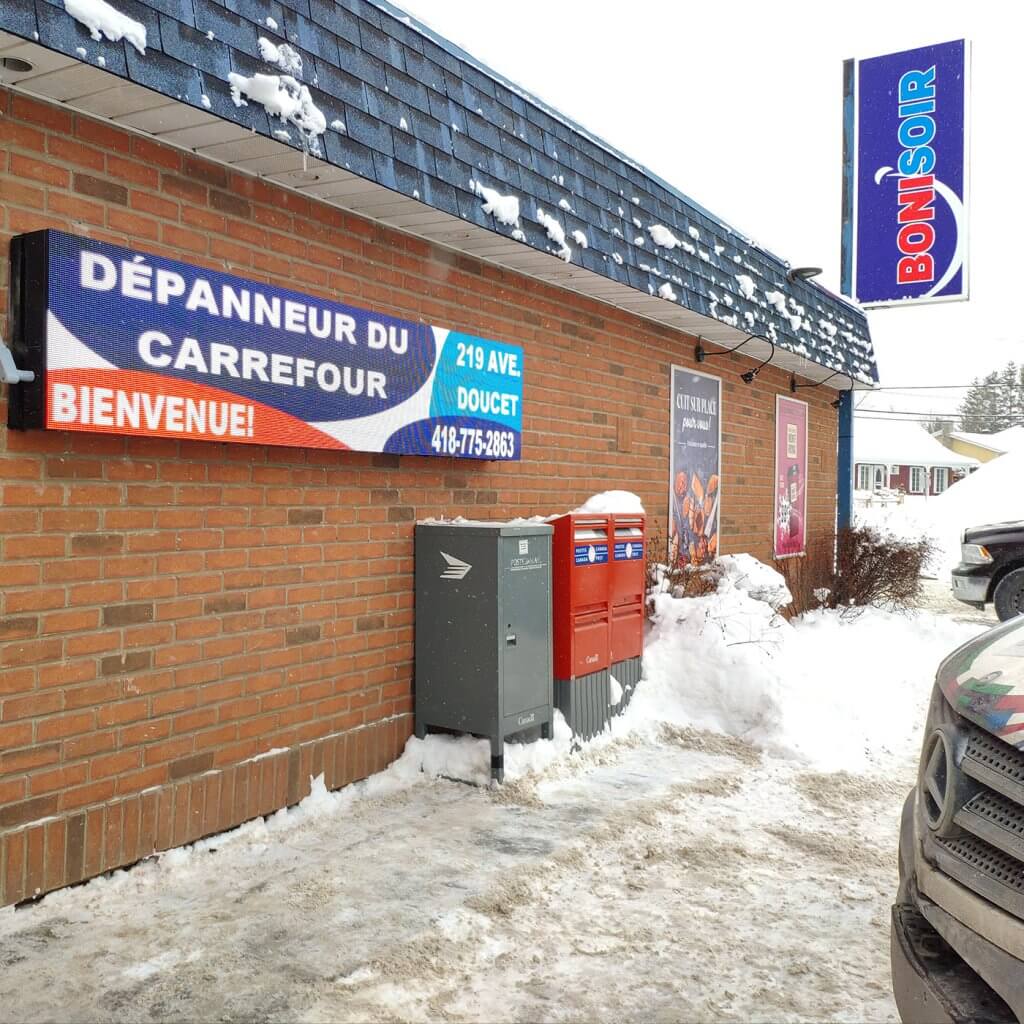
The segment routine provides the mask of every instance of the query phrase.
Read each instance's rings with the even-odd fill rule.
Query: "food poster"
[[[805,402],[777,395],[776,422],[775,524],[774,554],[778,558],[802,554],[806,551],[806,505],[808,409]]]
[[[671,372],[671,434],[669,532],[669,564],[673,567],[704,564],[718,555],[721,487],[721,468],[721,379],[675,366]]]

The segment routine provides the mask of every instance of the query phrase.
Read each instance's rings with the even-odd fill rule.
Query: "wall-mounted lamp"
[[[695,358],[698,363],[702,363],[708,358],[730,354],[739,350],[750,341],[761,336],[751,335],[735,347],[726,350],[709,352],[703,348],[700,336],[698,336],[698,341],[695,350]],[[760,340],[768,340],[763,338]]]
[[[766,341],[771,345],[771,351],[767,359],[757,366],[740,374],[740,379],[747,384],[752,384],[754,380],[758,375],[762,368],[770,363],[775,353],[775,343],[764,337],[760,339]]]
[[[841,394],[830,403],[833,408],[837,410],[839,409],[842,403],[842,394]],[[852,378],[850,378],[851,383],[847,393],[852,397],[854,389],[854,382]]]
[[[793,283],[797,281],[807,281],[819,275],[824,271],[818,267],[809,266],[790,268],[786,274],[786,278],[789,283]]]
[[[8,56],[0,59],[0,68],[14,74],[23,74],[33,70],[34,66],[30,61],[21,58]]]
[[[807,384],[798,384],[796,380],[795,374],[791,375],[790,386],[791,393],[796,393],[797,390],[803,388],[817,388],[833,378],[840,375],[846,375],[839,371],[835,371],[819,382]]]

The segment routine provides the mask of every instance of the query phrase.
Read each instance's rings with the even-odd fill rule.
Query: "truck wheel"
[[[993,597],[995,609],[1000,621],[1005,621],[1024,613],[1024,568],[1018,568],[1007,574],[996,586]]]

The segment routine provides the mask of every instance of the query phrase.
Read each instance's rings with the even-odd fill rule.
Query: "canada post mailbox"
[[[623,696],[613,711],[620,712],[625,709],[640,678],[646,613],[646,517],[641,514],[619,514],[612,516],[611,599],[611,674],[622,688]]]
[[[553,554],[554,694],[555,703],[576,735],[585,739],[599,733],[608,724],[610,689],[608,672],[611,662],[611,628],[612,516],[605,514],[570,513],[554,520]]]
[[[503,776],[504,740],[510,735],[539,728],[542,736],[551,736],[552,715],[551,526],[543,523],[442,523],[417,524],[415,532],[415,732],[421,738],[431,729],[460,731],[489,738],[491,745],[491,775],[500,781]]]

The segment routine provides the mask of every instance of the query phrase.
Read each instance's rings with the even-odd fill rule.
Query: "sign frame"
[[[677,499],[675,493],[676,408],[675,395],[675,376],[677,372],[715,382],[717,386],[717,430],[715,440],[718,483],[715,513],[717,524],[716,532],[718,539],[714,553],[708,552],[709,557],[696,565],[707,564],[720,554],[722,538],[723,479],[722,454],[722,432],[723,414],[722,410],[723,382],[722,377],[674,363],[670,364],[669,383],[670,414],[669,421],[668,474],[667,504],[669,529],[666,539],[666,561],[671,571],[680,567],[679,560],[671,557],[672,525],[675,521]]]
[[[971,175],[970,171],[972,46],[970,40],[962,38],[867,58],[854,58],[844,61],[843,167],[841,253],[841,292],[865,309],[876,309],[970,301],[970,245]],[[861,150],[861,66],[867,62],[899,57],[957,43],[963,44],[962,163],[963,261],[959,269],[961,280],[960,292],[953,294],[861,299],[858,294],[859,229],[861,213],[859,198]]]
[[[141,437],[491,461],[522,461],[525,352],[521,344],[477,337],[452,328],[348,305],[330,296],[239,275],[167,255],[49,228],[14,236],[11,241],[11,349],[18,364],[34,373],[34,380],[11,389],[7,425],[14,430],[42,429]]]
[[[782,394],[777,394],[775,406],[775,442],[773,484],[773,516],[772,521],[773,559],[780,560],[796,557],[805,557],[807,552],[808,526],[808,502],[807,498],[810,419],[809,405],[806,401]],[[779,551],[779,508],[780,504],[779,475],[780,470],[779,455],[781,448],[781,431],[782,419],[780,414],[783,402],[802,407],[804,428],[802,450],[800,458],[802,485],[802,546],[799,550],[785,552]]]

